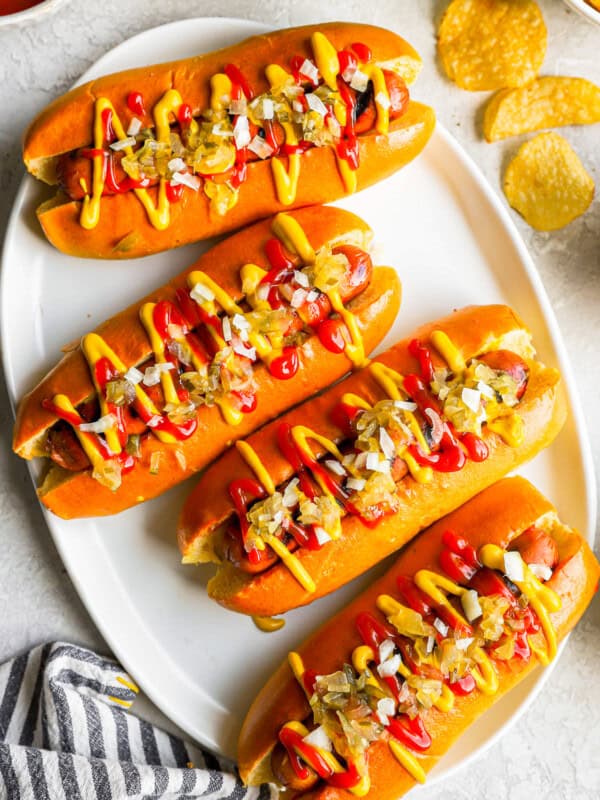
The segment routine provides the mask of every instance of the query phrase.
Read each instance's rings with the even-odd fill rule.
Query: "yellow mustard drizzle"
[[[525,435],[524,424],[522,417],[518,414],[513,412],[506,416],[503,416],[493,419],[487,421],[487,426],[489,430],[499,435],[505,443],[512,447],[518,447],[523,443]]]
[[[254,615],[252,619],[256,627],[262,632],[269,633],[282,629],[285,625],[285,621],[283,618],[279,618],[260,616]]]
[[[98,467],[104,463],[104,459],[102,455],[91,442],[88,434],[79,430],[79,425],[74,425],[73,429],[86,455],[90,461],[93,467]],[[75,408],[67,396],[63,394],[58,394],[53,397],[53,402],[56,407],[64,411],[79,417],[81,422],[84,422]]]
[[[232,83],[228,76],[222,73],[217,73],[210,78],[211,94],[210,104],[211,110],[218,112],[226,111],[231,99],[232,88]]]
[[[153,315],[156,304],[150,302],[144,304],[139,311],[140,319],[147,333],[154,355],[157,364],[164,364],[168,363],[165,354],[164,342],[157,330],[154,323]],[[160,373],[160,381],[166,402],[170,404],[179,404],[179,399],[171,372],[166,370]]]
[[[300,585],[309,593],[314,593],[316,586],[314,581],[297,556],[290,552],[284,543],[273,534],[268,534],[257,538],[256,545],[259,549],[264,549],[264,544],[269,545]],[[251,469],[268,494],[273,495],[276,489],[268,471],[252,447],[241,439],[236,442],[236,447],[241,456]]]
[[[520,581],[512,581],[526,597],[539,619],[546,639],[547,649],[546,655],[538,648],[532,645],[532,648],[543,663],[548,663],[555,657],[557,650],[557,638],[555,629],[548,614],[558,612],[562,604],[559,595],[549,587],[542,584],[523,561],[524,580]],[[480,561],[486,566],[505,573],[504,558],[506,551],[497,545],[485,544],[479,552]]]
[[[102,391],[97,379],[95,366],[101,355],[95,345],[95,340],[88,336],[84,336],[81,342],[81,347],[90,367],[91,376],[99,398],[100,414],[101,418],[109,413],[108,406],[105,395]],[[118,454],[122,450],[116,426],[114,426],[105,431],[105,436],[108,447],[113,454]]]
[[[337,51],[325,35],[317,31],[311,35],[311,44],[317,67],[325,82],[333,91],[337,91],[337,76],[339,73],[339,60]]]
[[[353,407],[359,408],[363,410],[372,410],[372,406],[363,398],[353,393],[346,393],[342,395],[341,402],[346,405]]]
[[[298,255],[306,265],[313,264],[315,260],[316,256],[315,252],[307,237],[305,232],[302,227],[295,218],[285,213],[278,213],[273,220],[271,227],[273,233],[282,243],[287,250],[294,254]]]
[[[461,352],[451,340],[446,333],[440,330],[436,330],[431,333],[430,340],[433,345],[448,365],[451,371],[455,373],[462,373],[466,368],[466,362]]]
[[[107,358],[119,373],[123,375],[127,372],[127,367],[102,337],[95,333],[89,333],[82,340],[82,350],[87,359],[91,375],[95,376],[95,365],[101,357]],[[134,386],[137,400],[151,416],[161,415],[159,411],[143,389],[139,383]],[[150,428],[153,434],[161,441],[165,443],[173,443],[177,441],[175,437],[167,432]]]

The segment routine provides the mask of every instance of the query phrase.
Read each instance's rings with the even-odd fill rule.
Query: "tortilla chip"
[[[441,60],[449,78],[462,88],[473,91],[524,86],[536,77],[545,57],[547,42],[547,31],[541,12],[534,0],[453,0],[448,7],[441,22],[438,34],[438,47]]]
[[[503,187],[509,203],[534,228],[541,231],[555,230],[563,227],[585,212],[591,203],[594,195],[594,182],[568,142],[557,133],[542,133],[523,144],[506,170]]]
[[[483,126],[485,138],[490,142],[525,133],[558,126],[589,124],[600,122],[600,88],[591,82],[582,78],[558,77],[549,76],[536,79],[530,84],[522,88],[502,90],[492,97],[485,111]]]

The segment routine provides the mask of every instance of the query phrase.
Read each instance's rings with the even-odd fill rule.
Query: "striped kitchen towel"
[[[275,800],[277,793],[273,787],[245,788],[235,773],[234,765],[197,748],[135,716],[130,709],[138,691],[132,680],[115,661],[80,647],[60,642],[40,646],[0,666],[0,800],[110,800],[154,798],[178,800],[230,798],[234,800]]]

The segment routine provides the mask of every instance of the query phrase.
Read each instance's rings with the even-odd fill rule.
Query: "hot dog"
[[[184,562],[219,562],[217,574],[208,584],[208,594],[224,606],[253,616],[271,616],[308,603],[340,587],[402,546],[421,529],[452,510],[538,452],[556,436],[565,419],[565,404],[558,373],[535,360],[530,334],[515,313],[506,306],[472,306],[425,326],[378,357],[368,366],[240,442],[205,472],[183,507],[177,536]]]
[[[209,463],[229,444],[362,363],[390,326],[399,308],[399,283],[394,269],[373,266],[368,251],[372,232],[360,218],[341,209],[312,207],[265,220],[233,236],[206,252],[190,269],[86,335],[20,404],[14,434],[13,449],[24,458],[49,457],[51,466],[39,490],[40,499],[51,510],[65,518],[111,514],[159,494]]]
[[[336,800],[356,796],[384,800],[395,800],[421,781],[469,724],[539,664],[546,664],[555,656],[557,644],[579,620],[597,588],[600,566],[582,536],[561,522],[550,502],[522,477],[501,480],[425,531],[408,546],[386,574],[300,646],[266,684],[251,707],[242,729],[238,747],[240,774],[247,783],[275,782],[288,788],[296,800]],[[551,567],[540,562],[549,548],[558,555]],[[538,549],[531,551],[531,532],[535,529]]]
[[[64,252],[84,257],[132,259],[235,229],[280,210],[331,201],[387,177],[417,155],[428,141],[435,123],[432,109],[410,100],[407,85],[415,79],[422,63],[413,48],[396,34],[367,24],[332,23],[278,31],[196,58],[110,75],[77,88],[55,101],[36,118],[25,135],[23,157],[29,172],[60,190],[57,196],[39,206],[38,218],[49,241]]]

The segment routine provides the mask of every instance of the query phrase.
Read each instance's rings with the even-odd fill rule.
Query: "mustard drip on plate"
[[[252,619],[256,627],[262,632],[269,633],[282,629],[285,625],[285,620],[281,618],[268,617],[262,616],[253,616]]]

